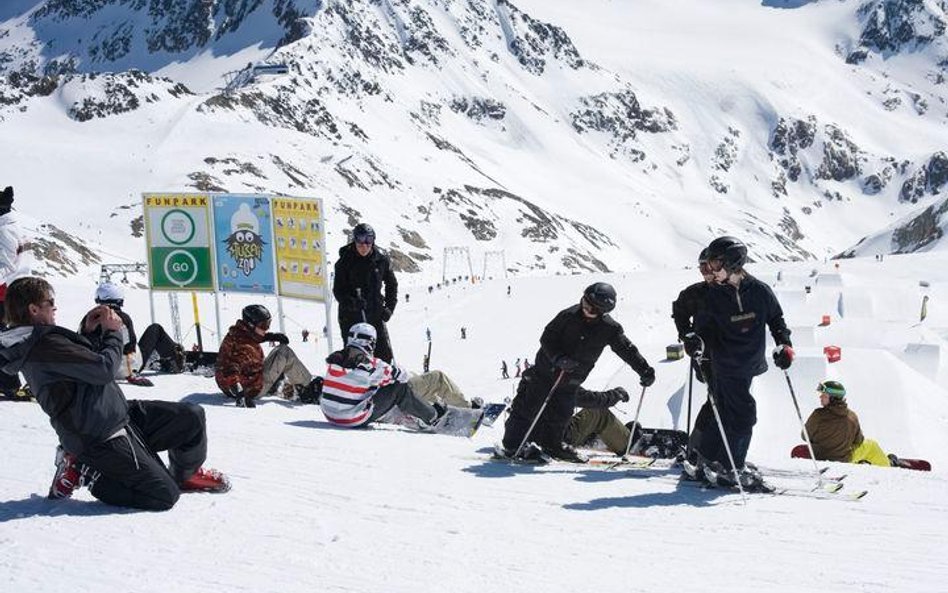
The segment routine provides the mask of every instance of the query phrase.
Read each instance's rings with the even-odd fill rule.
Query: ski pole
[[[638,428],[638,421],[644,398],[647,387],[643,386],[635,414],[633,423],[626,449],[622,457],[624,458],[628,456],[633,445],[633,441],[636,428]]]
[[[361,318],[362,316],[362,322],[367,322],[364,306],[364,304],[360,305]],[[357,298],[360,302],[360,303],[365,303],[362,299],[362,292],[361,288],[356,288],[356,294]]]
[[[720,415],[716,401],[716,395],[709,382],[708,387],[708,398],[711,403],[712,408],[729,461],[732,467],[732,471],[736,482],[742,497],[742,501],[746,506],[746,494],[740,481],[740,477],[734,461],[734,459]],[[696,358],[701,360],[703,353],[698,352]]]
[[[557,388],[566,374],[566,370],[561,370],[557,378],[543,402],[533,421],[512,458],[519,458],[520,455],[531,434],[554,392]]]
[[[690,435],[691,431],[692,403],[693,384],[694,374],[693,362],[689,357],[688,364],[689,369],[688,388],[687,417],[686,433]],[[690,438],[689,440],[688,453],[690,453]]]
[[[823,487],[822,473],[820,471],[812,446],[810,438],[803,419],[802,415],[789,374],[788,369],[783,370],[791,396],[802,430],[812,461],[813,460],[818,487]]]

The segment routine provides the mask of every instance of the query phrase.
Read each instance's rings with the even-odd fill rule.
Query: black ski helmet
[[[832,380],[821,381],[816,390],[821,393],[825,393],[832,398],[838,399],[840,400],[845,399],[846,393],[846,389],[840,382]]]
[[[583,296],[584,299],[601,313],[608,313],[614,309],[617,301],[617,294],[614,288],[610,284],[602,282],[596,282],[585,289]]]
[[[699,264],[704,263],[708,261],[708,247],[704,247],[699,254],[698,260]]]
[[[353,242],[365,242],[374,243],[376,236],[374,229],[368,223],[359,223],[354,228],[352,232]]]
[[[721,260],[725,270],[730,273],[740,270],[745,264],[747,260],[747,248],[745,244],[737,238],[730,236],[722,236],[712,241],[707,248],[707,255],[708,261]]]
[[[271,315],[267,308],[262,305],[256,304],[252,304],[243,308],[242,313],[242,320],[255,327],[263,325],[269,327],[271,319]]]

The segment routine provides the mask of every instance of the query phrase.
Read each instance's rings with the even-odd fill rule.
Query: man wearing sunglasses
[[[342,336],[348,336],[349,330],[355,323],[367,322],[376,329],[377,338],[374,356],[390,364],[394,358],[386,323],[394,312],[398,298],[398,285],[388,254],[375,244],[376,236],[374,229],[366,223],[360,223],[352,230],[352,242],[339,249],[339,258],[334,267],[333,294],[338,304],[338,319]]]
[[[609,315],[616,305],[617,296],[613,286],[598,281],[586,288],[580,302],[560,312],[544,329],[534,364],[524,371],[505,426],[503,446],[507,456],[515,454],[548,395],[550,400],[528,438],[544,453],[553,458],[582,463],[587,459],[568,442],[577,433],[586,436],[608,416],[591,414],[583,423],[584,427],[574,426],[567,432],[575,407],[605,411],[620,401],[628,401],[629,395],[623,387],[601,392],[587,391],[581,385],[593,368],[605,347],[609,347],[640,375],[640,385],[647,387],[654,383],[656,373],[624,333],[623,327]],[[537,447],[525,448],[532,453]]]
[[[0,363],[6,372],[22,372],[33,389],[39,403],[60,439],[56,460],[57,470],[49,492],[49,498],[69,498],[77,487],[88,486],[93,496],[107,504],[155,511],[171,509],[183,491],[224,492],[230,488],[228,479],[217,471],[203,468],[207,450],[204,410],[197,404],[161,401],[127,400],[114,379],[115,368],[123,363],[122,319],[106,305],[97,305],[86,317],[86,329],[103,328],[103,339],[97,344],[74,332],[56,325],[56,306],[52,287],[42,278],[28,277],[16,280],[8,287],[6,319],[11,327],[0,335]],[[159,456],[158,451],[169,451],[167,468]]]
[[[759,481],[759,475],[752,471],[745,471],[745,461],[756,421],[756,403],[751,393],[752,379],[768,370],[765,357],[767,327],[777,345],[773,353],[774,362],[781,369],[788,369],[794,357],[789,330],[786,325],[781,307],[770,287],[743,270],[747,260],[747,246],[735,237],[725,236],[710,242],[707,251],[708,265],[713,276],[704,307],[696,316],[694,333],[685,336],[686,348],[693,356],[699,351],[712,353],[710,360],[702,356],[702,368],[711,371],[706,374],[710,393],[715,399],[731,453],[745,488],[753,488]],[[695,446],[701,464],[705,464],[729,486],[735,486],[732,470],[720,431],[706,427]],[[711,409],[699,411],[709,419],[714,417]]]

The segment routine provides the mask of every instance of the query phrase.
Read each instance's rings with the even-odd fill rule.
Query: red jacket
[[[235,389],[251,397],[256,397],[262,389],[264,356],[260,343],[263,337],[255,333],[254,328],[242,320],[238,320],[229,330],[220,346],[216,366],[215,379],[220,389],[226,393],[233,394]]]

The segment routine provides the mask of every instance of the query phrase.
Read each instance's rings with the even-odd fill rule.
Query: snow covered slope
[[[535,274],[635,270],[688,263],[708,238],[726,231],[746,238],[755,260],[820,259],[847,251],[865,237],[941,203],[946,182],[946,14],[942,0],[872,0],[837,2],[641,1],[374,0],[369,2],[274,0],[162,3],[134,0],[17,2],[0,8],[0,133],[4,180],[20,189],[19,209],[130,260],[142,260],[139,192],[158,190],[260,191],[322,196],[330,206],[330,253],[357,219],[372,222],[402,271],[437,277],[444,247],[468,246],[477,262],[486,251],[504,250],[510,271]],[[941,242],[941,232],[898,245],[870,241],[860,255],[929,249]],[[259,64],[284,65],[287,75],[264,74]]]
[[[316,408],[268,398],[254,411],[223,404],[212,379],[183,375],[155,376],[156,388],[126,387],[128,397],[192,401],[206,409],[210,442],[208,464],[228,472],[235,486],[227,495],[185,495],[172,511],[160,514],[121,511],[98,504],[83,490],[70,501],[50,502],[44,498],[51,476],[55,437],[44,414],[33,404],[0,403],[0,445],[6,453],[0,478],[0,590],[28,593],[69,589],[77,591],[200,592],[211,590],[421,592],[579,591],[825,591],[844,592],[941,591],[948,572],[941,546],[948,523],[944,492],[948,484],[948,394],[945,371],[948,362],[948,266],[943,253],[844,260],[838,264],[757,264],[752,271],[772,284],[784,305],[800,356],[789,372],[805,415],[816,405],[815,382],[828,377],[843,381],[865,432],[889,451],[932,459],[933,473],[832,464],[831,473],[848,473],[844,492],[869,489],[869,496],[856,503],[785,497],[754,497],[743,507],[738,496],[677,485],[674,474],[645,478],[629,472],[605,473],[587,468],[518,468],[486,462],[484,451],[502,436],[502,423],[467,440],[381,428],[351,431],[330,427]],[[432,365],[449,373],[468,394],[494,401],[512,393],[516,381],[499,379],[500,361],[533,356],[543,325],[560,309],[573,303],[592,279],[613,281],[621,295],[615,316],[657,370],[657,383],[647,391],[641,419],[649,426],[685,426],[685,406],[675,404],[688,375],[684,361],[662,362],[665,345],[674,339],[669,303],[697,274],[690,270],[590,276],[535,277],[451,285],[431,293],[411,281],[391,323],[396,355],[411,368],[420,368],[428,326],[434,339]],[[783,374],[773,369],[754,382],[760,415],[749,459],[780,470],[812,472],[813,462],[789,459],[789,448],[799,441],[799,427]],[[323,322],[313,308],[287,302],[287,331],[310,369],[320,369],[326,341],[300,343],[299,329]],[[60,323],[70,327],[81,316],[95,288],[90,280],[56,281]],[[634,373],[607,351],[586,384],[594,389],[623,384],[638,395]],[[130,290],[126,302],[140,325],[147,321],[147,294]],[[227,296],[223,303],[225,322],[234,318],[246,301]],[[829,343],[842,347],[842,361],[830,365],[819,355]],[[918,323],[921,296],[929,296],[928,317]],[[636,406],[622,404],[617,411],[629,420]],[[831,317],[830,326],[817,326],[824,314]]]

